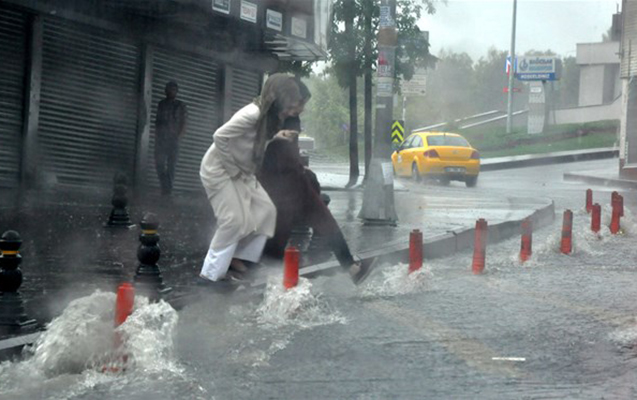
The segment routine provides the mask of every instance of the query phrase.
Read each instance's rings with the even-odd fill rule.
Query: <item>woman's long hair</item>
[[[289,107],[306,101],[310,98],[310,93],[307,87],[299,80],[292,76],[281,73],[277,73],[270,76],[265,83],[260,96],[254,102],[259,106],[260,114],[256,127],[256,136],[253,151],[253,157],[257,170],[261,167],[266,144],[280,129],[282,122],[279,117],[279,113]]]

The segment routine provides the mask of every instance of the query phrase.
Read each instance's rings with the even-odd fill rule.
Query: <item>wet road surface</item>
[[[583,209],[585,184],[562,182],[562,171],[608,167],[617,160],[601,161],[483,173],[475,190],[453,182],[449,187],[403,183],[411,193],[421,194],[426,202],[439,202],[442,214],[445,203],[473,205],[506,198],[550,198],[556,202],[556,223],[534,232],[534,254],[524,266],[518,261],[519,237],[488,247],[486,273],[477,277],[470,273],[471,250],[450,257],[427,261],[423,270],[408,276],[405,265],[384,265],[361,287],[355,288],[344,274],[301,281],[300,287],[284,293],[276,275],[263,295],[240,291],[230,296],[203,291],[199,300],[181,310],[175,323],[171,309],[140,305],[127,329],[132,337],[146,337],[147,341],[135,341],[129,350],[134,363],[124,375],[103,376],[90,368],[75,370],[68,364],[82,364],[83,352],[70,357],[73,362],[45,361],[52,348],[43,343],[31,360],[0,366],[0,377],[13,377],[11,371],[42,375],[42,380],[22,381],[14,385],[7,379],[0,380],[0,391],[12,398],[141,399],[277,398],[298,399],[476,398],[493,399],[631,399],[637,395],[635,344],[637,337],[635,272],[637,226],[632,192],[622,191],[627,203],[623,235],[611,236],[604,228],[600,237],[589,232],[589,218]],[[566,207],[574,211],[574,252],[570,257],[558,253],[562,212]],[[56,348],[90,346],[100,339],[100,330],[87,326],[74,344],[56,342]],[[78,300],[110,321],[110,306],[104,294]],[[596,200],[605,203],[601,225],[607,226],[611,188],[594,187]],[[77,314],[67,311],[59,321],[77,327]],[[476,219],[472,211],[460,212],[467,220]],[[175,273],[169,270],[165,275],[173,280]]]

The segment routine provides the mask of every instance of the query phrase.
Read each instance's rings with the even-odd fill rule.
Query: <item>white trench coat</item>
[[[260,112],[258,106],[252,102],[240,110],[213,134],[214,142],[203,158],[200,169],[200,177],[217,220],[217,227],[210,248],[214,250],[220,250],[241,240],[252,234],[273,237],[276,221],[276,208],[255,176],[256,165],[253,160],[253,147],[256,134],[256,123]]]

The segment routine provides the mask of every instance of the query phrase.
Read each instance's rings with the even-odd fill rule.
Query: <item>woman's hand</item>
[[[278,138],[280,138],[292,141],[293,140],[299,135],[299,131],[289,130],[281,130],[273,137]]]

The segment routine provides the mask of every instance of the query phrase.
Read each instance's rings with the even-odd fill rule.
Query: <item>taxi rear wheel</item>
[[[421,177],[419,172],[418,167],[416,163],[413,163],[412,166],[412,179],[416,182],[421,182]]]
[[[476,176],[472,176],[470,177],[466,177],[465,179],[465,183],[467,187],[475,187],[477,183],[478,177]]]

